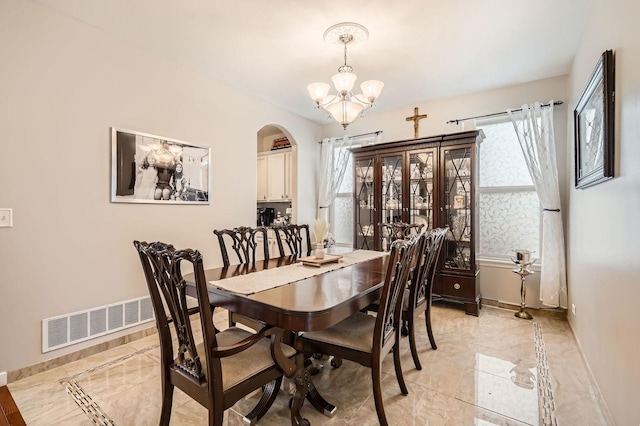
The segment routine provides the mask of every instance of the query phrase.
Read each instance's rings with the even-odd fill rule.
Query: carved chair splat
[[[290,224],[286,225],[277,225],[272,227],[275,233],[280,256],[283,257],[287,255],[285,247],[285,243],[288,249],[290,254],[301,256],[309,256],[312,250],[310,238],[310,234],[309,225],[305,224],[298,225],[296,224]]]
[[[246,264],[255,263],[258,252],[258,246],[260,243],[256,237],[262,235],[262,254],[265,260],[269,259],[268,241],[267,234],[267,228],[263,227],[254,228],[241,226],[236,228],[230,229],[214,230],[213,232],[218,238],[224,267],[230,266],[229,253],[225,239],[231,239],[231,248],[235,253],[240,264]]]
[[[426,225],[422,224],[413,224],[401,222],[395,222],[391,223],[378,223],[378,226],[382,240],[386,242],[386,250],[388,251],[392,242],[398,239],[404,239],[412,237],[410,236],[420,234],[422,229]]]

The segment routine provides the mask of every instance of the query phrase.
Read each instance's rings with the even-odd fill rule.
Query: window
[[[353,156],[349,153],[349,158],[343,180],[336,195],[335,201],[331,207],[330,218],[331,224],[330,224],[336,244],[349,246],[353,246],[353,222],[354,218],[353,205]],[[338,150],[351,150],[348,148],[336,148],[334,152],[334,159],[338,154]]]
[[[486,137],[479,147],[478,169],[479,173],[478,186],[479,241],[478,258],[510,259],[514,254],[513,249],[524,249],[539,252],[541,230],[541,206],[527,167],[511,121],[507,118],[477,121],[476,127],[483,130]]]

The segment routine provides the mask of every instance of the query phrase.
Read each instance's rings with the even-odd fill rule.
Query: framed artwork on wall
[[[111,201],[127,203],[197,204],[209,204],[210,170],[210,148],[196,145],[160,136],[112,127],[112,170]]]
[[[600,183],[613,177],[614,173],[614,63],[613,53],[610,49],[602,54],[574,111],[575,157],[575,188],[585,188]]]

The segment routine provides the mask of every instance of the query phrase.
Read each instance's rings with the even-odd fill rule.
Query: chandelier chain
[[[347,64],[347,43],[345,43],[344,46],[344,65],[346,68]]]

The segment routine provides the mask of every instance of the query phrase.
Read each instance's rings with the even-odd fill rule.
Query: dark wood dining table
[[[387,266],[388,255],[376,258],[340,268],[317,275],[280,286],[248,295],[241,294],[209,285],[209,298],[212,305],[261,321],[281,329],[287,334],[282,337],[293,339],[300,332],[320,330],[328,328],[366,307],[379,299]],[[306,368],[303,355],[299,354],[292,360],[287,359],[281,354],[275,353],[276,359],[285,372],[286,376],[292,379],[296,387],[296,392],[291,404],[291,417],[292,425],[308,425],[309,421],[299,413],[306,396],[315,408],[327,415],[332,416],[337,408],[323,399],[315,388]],[[236,265],[205,270],[205,276],[208,282],[221,280],[239,275],[249,274],[293,264],[299,260],[293,256],[286,256],[246,265]],[[187,290],[188,294],[195,296],[195,287],[189,286]],[[193,281],[193,274],[185,274],[186,282]],[[281,345],[275,345],[276,353]]]

